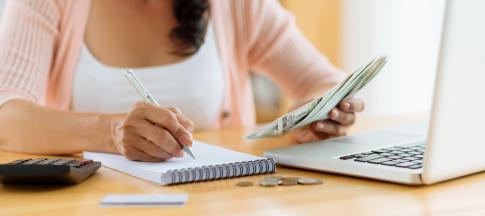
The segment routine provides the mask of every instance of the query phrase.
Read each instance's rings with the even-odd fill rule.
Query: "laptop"
[[[485,39],[485,14],[482,9],[485,8],[485,1],[466,1],[448,0],[446,4],[438,66],[430,118],[429,123],[425,125],[411,125],[327,140],[297,145],[285,148],[275,149],[265,152],[265,157],[273,158],[279,164],[288,166],[405,184],[414,185],[427,185],[483,171],[485,170]]]

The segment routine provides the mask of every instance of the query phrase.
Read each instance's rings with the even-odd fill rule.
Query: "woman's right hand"
[[[160,108],[145,102],[138,102],[131,112],[124,118],[116,120],[112,125],[113,131],[113,138],[114,144],[120,154],[131,160],[153,162],[160,162],[175,157],[183,157],[183,153],[181,145],[192,146],[192,133],[194,129],[193,123],[187,118],[176,108]]]

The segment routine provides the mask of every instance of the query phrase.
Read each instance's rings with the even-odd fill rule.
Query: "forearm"
[[[80,113],[50,109],[24,101],[18,100],[14,100],[0,107],[0,149],[4,150],[27,153],[38,154],[71,154],[80,152],[85,150],[107,152],[116,152],[112,137],[112,125],[115,120],[121,118],[121,115],[113,115],[90,113]]]

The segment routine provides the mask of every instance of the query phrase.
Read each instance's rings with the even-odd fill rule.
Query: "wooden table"
[[[97,173],[82,184],[67,187],[55,186],[0,186],[0,216],[21,215],[48,215],[52,216],[77,215],[95,216],[100,215],[198,215],[262,215],[266,216],[281,215],[485,215],[485,174],[478,174],[430,186],[406,186],[369,180],[282,167],[278,167],[278,175],[320,178],[324,180],[324,185],[265,188],[257,186],[244,188],[234,186],[238,181],[245,180],[257,181],[264,176],[255,176],[173,186],[158,186],[106,168],[101,168]],[[189,201],[184,207],[142,208],[99,208],[99,201],[107,194],[163,194],[165,193],[182,193],[190,195]],[[242,137],[248,131],[242,130],[224,130],[222,131],[207,131],[196,134],[197,139],[239,151],[260,155],[267,149],[290,145],[292,140],[288,137],[252,142],[243,141]],[[361,118],[353,131],[363,131],[396,125],[397,123],[423,121],[424,117],[405,116],[397,118]],[[0,162],[8,162],[15,159],[37,156],[0,152]]]

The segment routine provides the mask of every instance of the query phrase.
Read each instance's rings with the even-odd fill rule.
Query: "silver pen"
[[[125,76],[138,93],[143,99],[146,102],[150,103],[159,107],[161,107],[159,103],[154,98],[150,92],[146,88],[139,80],[131,70],[127,70],[124,74]],[[195,160],[196,160],[195,156],[191,150],[188,146],[182,145],[182,149],[191,157]]]

